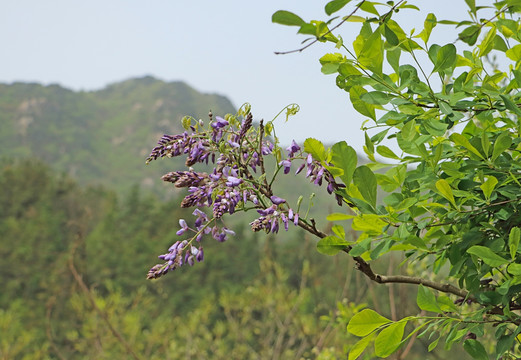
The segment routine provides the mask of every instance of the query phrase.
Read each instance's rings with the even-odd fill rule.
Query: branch
[[[366,275],[371,280],[381,284],[388,283],[400,283],[422,285],[439,291],[456,295],[463,298],[472,300],[473,302],[477,302],[476,298],[471,297],[468,291],[456,287],[450,284],[443,284],[417,277],[413,277],[401,275],[382,275],[374,273],[369,263],[359,256],[353,256],[353,258],[357,264],[356,268]],[[317,229],[314,225],[310,225],[306,222],[300,219],[299,220],[298,225],[305,230],[320,238],[324,238],[328,235]],[[348,254],[352,248],[350,246],[343,250]]]
[[[357,269],[359,270],[371,279],[371,280],[381,284],[388,283],[398,283],[422,285],[443,292],[452,294],[475,301],[475,299],[471,297],[467,291],[456,287],[450,284],[443,284],[418,277],[413,277],[401,275],[382,275],[374,273],[372,269],[368,263],[360,257],[352,257],[357,263]],[[343,250],[347,253],[351,250],[350,248]]]

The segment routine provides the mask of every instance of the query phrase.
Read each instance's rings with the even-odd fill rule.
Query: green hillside
[[[46,86],[24,83],[0,84],[0,158],[36,158],[52,165],[54,169],[65,172],[83,183],[101,183],[126,192],[132,184],[140,184],[150,188],[159,185],[158,179],[172,164],[157,162],[144,169],[144,160],[161,134],[180,132],[180,119],[186,115],[202,118],[206,118],[209,110],[220,114],[235,112],[234,106],[224,96],[200,93],[183,82],[165,82],[149,76],[116,83],[98,91],[76,92],[57,85]]]

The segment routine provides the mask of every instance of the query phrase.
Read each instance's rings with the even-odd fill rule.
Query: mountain
[[[162,134],[182,131],[180,120],[185,115],[206,119],[210,109],[216,114],[235,113],[235,108],[226,97],[214,94],[202,94],[183,82],[167,82],[149,76],[128,80],[110,85],[103,89],[95,91],[73,91],[57,85],[44,86],[39,84],[25,83],[0,84],[0,158],[36,158],[52,165],[54,169],[68,174],[84,184],[90,183],[107,185],[119,191],[127,191],[134,183],[151,188],[161,183],[159,177],[171,168],[173,164],[159,161],[145,167],[145,159]]]

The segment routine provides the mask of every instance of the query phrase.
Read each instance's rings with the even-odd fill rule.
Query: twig
[[[389,284],[389,289],[388,287],[389,293],[389,303],[391,315],[391,319],[396,322],[398,318],[397,316],[395,299],[394,288],[393,284]],[[390,256],[389,261],[388,272],[387,270],[388,275],[390,275],[394,266],[393,256]]]
[[[362,0],[356,7],[351,14],[343,18],[343,20],[338,24],[324,34],[320,36],[323,37],[331,33],[346,22],[350,17],[354,15],[366,0]],[[303,47],[298,49],[293,50],[284,52],[275,52],[276,55],[284,55],[292,53],[301,52],[308,48],[314,44],[319,40],[318,36],[317,38]]]
[[[259,135],[259,146],[258,153],[261,170],[261,172],[264,176],[263,180],[265,188],[267,192],[268,197],[269,197],[273,196],[271,188],[268,183],[267,181],[265,168],[264,163],[264,157],[262,153],[262,144],[264,133],[264,127],[263,120],[260,121],[259,130],[260,128]]]
[[[411,350],[413,345],[417,338],[418,334],[418,332],[415,332],[411,337],[406,348],[399,354],[398,358],[399,359],[397,360],[406,359],[406,357]],[[425,310],[422,310],[420,314],[420,316],[425,316],[426,312]]]

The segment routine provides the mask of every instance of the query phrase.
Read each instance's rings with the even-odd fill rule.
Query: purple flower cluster
[[[218,142],[222,139],[223,135],[223,128],[230,124],[230,123],[221,117],[217,116],[216,121],[212,122],[211,123],[211,127],[213,128],[212,135],[212,139],[214,142]]]
[[[254,232],[263,230],[267,233],[277,233],[282,225],[287,232],[290,222],[297,226],[301,221],[297,212],[290,207],[286,200],[273,194],[270,183],[266,179],[266,174],[254,175],[258,169],[264,170],[264,157],[273,153],[280,154],[281,149],[264,137],[262,124],[259,129],[253,127],[253,118],[250,112],[240,123],[235,117],[214,117],[210,112],[210,121],[206,130],[201,120],[193,127],[190,120],[183,125],[192,131],[177,135],[163,135],[147,159],[147,162],[163,157],[186,156],[186,166],[191,168],[187,171],[174,171],[166,174],[161,178],[179,188],[187,188],[188,193],[181,202],[181,208],[197,207],[193,213],[195,219],[193,228],[183,219],[179,220],[180,228],[177,232],[178,237],[192,234],[190,238],[177,241],[169,248],[167,253],[158,257],[165,263],[156,265],[148,272],[148,278],[157,278],[186,264],[192,265],[204,259],[203,246],[193,244],[201,241],[205,234],[222,243],[235,233],[224,225],[222,218],[225,214],[233,214],[239,210],[256,209],[260,217],[249,224]],[[306,176],[317,185],[321,185],[324,180],[328,183],[327,191],[331,194],[343,185],[335,183],[334,178],[320,162],[313,159],[311,155],[305,156],[300,146],[294,140],[287,150],[288,156],[278,164],[285,174],[290,173],[293,161],[303,161],[296,174],[307,168]],[[214,164],[213,170],[206,172],[198,172],[191,167],[197,163]],[[212,213],[211,218],[199,208],[210,208]]]
[[[198,162],[208,164],[210,154],[209,143],[208,139],[198,137],[190,135],[186,131],[182,134],[176,135],[163,135],[146,160],[147,163],[160,157],[174,157],[182,155],[187,155],[186,166],[191,166]]]
[[[186,187],[197,187],[202,185],[207,182],[208,178],[208,174],[204,173],[197,173],[193,171],[176,171],[174,172],[170,172],[162,176],[161,180],[168,182],[174,183],[175,187],[179,188]]]
[[[176,241],[168,250],[167,254],[163,254],[157,257],[165,262],[162,264],[158,264],[151,268],[147,276],[148,279],[155,279],[186,264],[193,266],[195,261],[200,262],[204,260],[204,251],[202,246],[194,246],[192,241],[200,242],[204,234],[211,234],[214,239],[220,242],[226,241],[229,235],[236,235],[233,231],[225,227],[219,227],[215,225],[210,227],[210,221],[207,215],[199,209],[195,209],[193,214],[196,218],[194,222],[195,229],[190,228],[184,219],[179,219],[180,228],[176,234],[181,237],[187,232],[193,232],[194,236],[189,240]]]
[[[165,264],[157,264],[148,271],[147,279],[154,279],[159,277],[186,264],[193,266],[195,261],[200,262],[204,260],[204,252],[202,246],[196,247],[189,244],[187,240],[177,241],[169,248],[167,253],[159,256],[159,259],[164,260]]]
[[[274,146],[266,141],[253,152],[250,144],[255,143],[256,133],[251,131],[253,119],[250,113],[241,123],[239,129],[234,129],[227,120],[217,116],[214,121],[211,114],[208,130],[199,131],[198,127],[190,126],[192,133],[185,132],[179,135],[164,135],[147,159],[147,163],[160,157],[187,156],[186,165],[190,167],[196,163],[214,163],[215,167],[211,173],[198,172],[191,168],[187,171],[174,171],[166,174],[161,178],[179,188],[188,188],[188,193],[180,204],[182,208],[197,207],[193,213],[195,217],[194,228],[190,228],[184,219],[179,220],[180,228],[177,232],[177,236],[186,236],[187,231],[193,233],[192,238],[176,242],[167,252],[159,257],[165,263],[155,265],[148,274],[148,278],[156,278],[187,263],[193,266],[194,260],[203,261],[203,246],[196,247],[191,244],[194,240],[199,242],[204,235],[208,234],[218,241],[222,242],[235,233],[223,225],[218,227],[217,222],[226,213],[233,214],[238,207],[244,207],[247,201],[258,207],[258,184],[246,183],[239,168],[239,164],[247,162],[236,161],[242,156],[242,160],[249,160],[253,169],[261,164],[257,151],[260,147],[262,154],[270,154]],[[199,207],[211,207],[213,211],[213,219],[209,218]],[[199,122],[200,127],[205,125]],[[241,151],[237,152],[238,147]]]
[[[332,175],[319,161],[315,160],[311,154],[308,154],[304,163],[299,166],[295,173],[296,174],[300,174],[307,166],[306,177],[309,178],[316,186],[321,186],[325,178],[327,185],[327,190],[329,194],[333,194],[338,189],[345,187],[345,185],[337,183]],[[288,174],[290,171],[291,165],[294,160],[302,157],[302,152],[300,146],[293,140],[291,145],[286,149],[288,152],[288,158],[282,161],[278,164],[284,168],[284,174]],[[335,194],[336,199],[338,204],[341,206],[342,202],[342,196]]]
[[[278,233],[280,223],[282,222],[286,231],[288,231],[289,223],[291,220],[295,226],[298,226],[298,214],[295,214],[291,208],[287,214],[279,208],[279,204],[285,203],[285,200],[280,198],[274,197],[276,198],[275,202],[272,196],[273,205],[265,209],[257,210],[257,212],[262,216],[250,223],[252,231],[257,232],[263,230],[267,233]]]

